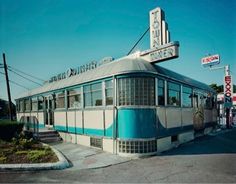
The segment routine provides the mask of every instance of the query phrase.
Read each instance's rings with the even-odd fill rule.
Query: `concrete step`
[[[56,137],[60,135],[56,132],[56,133],[40,134],[39,132],[38,136],[39,138],[50,137],[55,137],[56,135]]]
[[[36,137],[42,142],[47,143],[58,142],[62,141],[62,139],[59,134],[56,130],[43,130],[39,132],[38,133],[35,137]]]
[[[50,143],[61,142],[62,140],[62,138],[58,137],[44,137],[46,138],[41,138],[40,141],[44,143]]]

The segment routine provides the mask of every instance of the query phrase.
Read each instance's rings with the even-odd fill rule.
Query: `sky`
[[[219,85],[223,84],[224,69],[210,70],[201,66],[201,58],[211,54],[219,54],[221,59],[219,66],[229,65],[233,79],[236,80],[236,0],[230,0],[158,0],[66,0],[0,0],[0,53],[1,51],[0,63],[3,63],[2,53],[6,53],[6,60],[8,65],[24,72],[48,81],[50,77],[65,71],[69,68],[74,68],[93,61],[98,61],[105,57],[110,56],[116,59],[125,56],[149,26],[149,11],[157,7],[161,7],[165,13],[165,19],[168,24],[171,38],[171,41],[179,41],[180,45],[180,49],[179,58],[163,62],[158,64],[159,65],[194,79],[208,84],[215,83]],[[10,80],[29,89],[37,88],[38,85],[24,79],[9,71],[9,76]],[[142,51],[150,48],[150,41],[148,33],[141,41],[134,50],[138,50]],[[27,89],[18,86],[14,83],[10,83],[12,100]],[[7,93],[4,75],[0,74],[0,98],[7,99]],[[0,68],[0,72],[4,73],[4,69]]]

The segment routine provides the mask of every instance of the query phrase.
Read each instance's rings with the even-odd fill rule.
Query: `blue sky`
[[[47,80],[55,74],[61,73],[71,67],[76,67],[94,60],[99,60],[107,56],[118,58],[126,55],[133,45],[149,26],[149,11],[159,6],[164,10],[171,35],[171,41],[180,41],[180,58],[161,63],[160,65],[192,78],[208,84],[214,83],[223,84],[223,70],[211,71],[201,66],[200,59],[208,54],[220,54],[221,58],[221,66],[229,64],[233,75],[233,80],[236,80],[236,0],[230,0],[159,0],[67,0],[0,0],[0,45],[1,57],[0,61],[2,64],[2,52],[6,53],[8,65],[43,79]],[[38,86],[21,78],[10,72],[9,75],[10,79],[31,89]],[[4,75],[0,75],[0,98],[7,99]],[[136,48],[136,50],[145,50],[149,48],[149,34],[147,34]],[[12,98],[14,99],[17,95],[26,90],[11,83]]]

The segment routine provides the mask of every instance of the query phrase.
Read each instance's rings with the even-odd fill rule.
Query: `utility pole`
[[[8,98],[8,103],[9,113],[10,119],[12,122],[13,118],[12,113],[12,109],[11,96],[9,83],[8,72],[7,66],[6,64],[5,53],[3,53],[3,61],[5,73],[6,81],[7,88]]]

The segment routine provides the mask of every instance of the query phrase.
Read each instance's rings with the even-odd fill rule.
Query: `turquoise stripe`
[[[79,134],[83,134],[83,129],[79,127],[76,127],[76,133]]]
[[[106,129],[105,130],[105,136],[108,137],[113,137],[113,123]]]
[[[68,127],[68,132],[73,133],[75,133],[75,129],[76,131],[75,127]]]
[[[56,125],[54,127],[55,130],[62,131],[66,131],[70,133],[81,134],[91,135],[100,136],[112,137],[113,133],[113,124],[110,125],[112,126],[110,126],[106,129],[105,130],[105,136],[104,134],[104,130],[102,129],[98,129],[84,128],[84,134],[83,132],[83,128],[79,127],[68,127],[68,128],[67,130],[66,126]]]
[[[45,128],[45,125],[43,124],[38,124],[39,129]]]
[[[55,130],[62,131],[67,131],[66,127],[64,126],[56,125],[54,126]]]
[[[98,129],[89,129],[85,128],[84,130],[84,134],[93,135],[99,136],[103,136],[104,134],[104,130]]]

